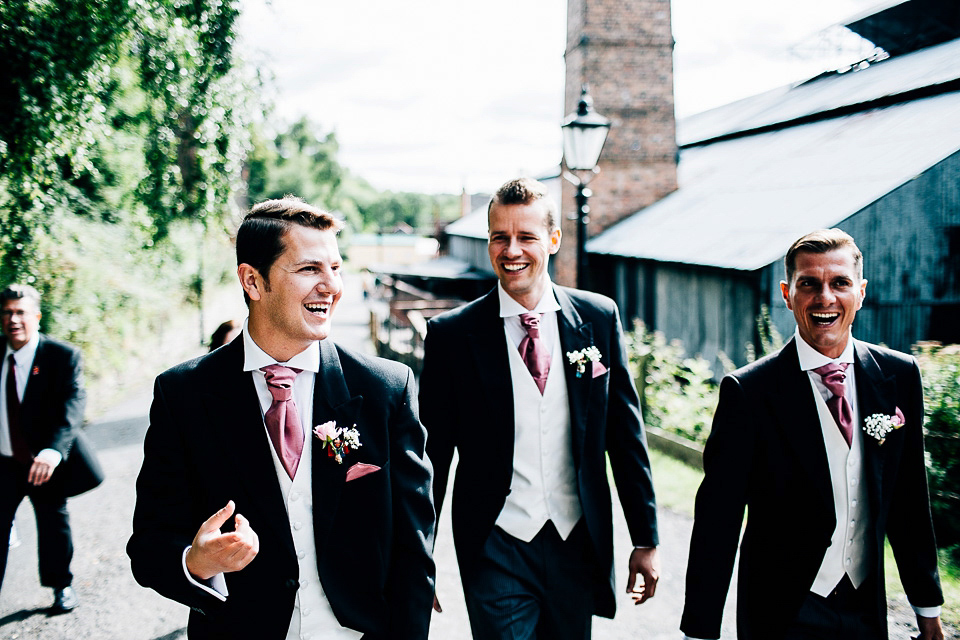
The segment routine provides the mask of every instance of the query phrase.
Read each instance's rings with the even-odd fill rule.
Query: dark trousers
[[[822,597],[813,593],[808,593],[795,621],[788,630],[784,640],[878,640],[886,638],[886,634],[876,628],[875,599],[875,582],[868,578],[857,590],[846,575],[828,597]]]
[[[566,539],[562,540],[552,522],[548,521],[534,539],[527,543],[512,537],[496,526],[486,541],[477,570],[463,580],[466,602],[474,640],[590,640],[592,627],[593,597],[592,592],[594,565],[586,527],[582,519]]]
[[[59,589],[70,585],[73,577],[69,567],[73,554],[73,546],[65,495],[55,487],[43,485],[37,488],[27,483],[27,468],[12,458],[0,455],[0,587],[6,567],[10,531],[17,509],[25,496],[30,498],[36,517],[38,540],[38,553],[40,581],[43,586]]]

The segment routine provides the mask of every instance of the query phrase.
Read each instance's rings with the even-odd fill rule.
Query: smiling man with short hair
[[[444,499],[454,450],[459,456],[452,502],[453,532],[473,637],[478,640],[540,637],[555,640],[585,640],[591,637],[593,614],[612,618],[616,608],[613,565],[612,503],[606,465],[608,455],[634,547],[629,554],[627,589],[639,603],[654,595],[659,574],[656,506],[638,396],[630,374],[618,312],[612,300],[597,294],[553,285],[549,277],[549,258],[559,250],[561,239],[556,206],[542,183],[522,177],[501,186],[488,208],[488,255],[499,284],[479,300],[432,319],[426,336],[420,398],[423,420],[428,432],[428,454],[437,467],[433,496],[438,509]]]
[[[838,229],[822,229],[803,236],[790,247],[785,258],[786,281],[781,282],[782,297],[796,320],[796,335],[779,351],[725,376],[721,384],[719,402],[704,453],[704,478],[698,492],[687,574],[686,599],[681,628],[688,638],[719,639],[722,612],[733,569],[745,510],[748,519],[740,547],[737,622],[739,640],[886,640],[887,632],[883,556],[884,537],[889,537],[905,592],[915,610],[922,640],[943,640],[939,616],[942,598],[926,480],[923,444],[923,402],[919,368],[914,357],[853,339],[851,329],[866,294],[862,253],[849,235]]]
[[[128,552],[136,581],[192,608],[188,629],[190,639],[325,640],[424,640],[428,632],[434,573],[431,551],[434,514],[430,498],[431,466],[424,453],[425,432],[418,419],[413,373],[408,367],[343,348],[329,339],[333,314],[342,295],[341,260],[336,237],[341,224],[329,214],[292,197],[260,203],[247,214],[237,233],[238,276],[250,309],[242,334],[227,346],[161,374],[156,382]]]

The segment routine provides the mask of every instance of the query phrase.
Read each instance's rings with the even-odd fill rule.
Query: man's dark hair
[[[557,206],[544,183],[525,177],[512,180],[501,186],[494,195],[488,205],[488,217],[494,205],[512,205],[517,204],[528,205],[537,200],[542,200],[547,208],[546,222],[548,230],[551,233],[558,228]]]
[[[0,293],[0,305],[10,300],[23,299],[32,300],[35,304],[37,309],[40,310],[41,298],[40,293],[32,285],[15,284],[11,284]]]
[[[313,206],[294,196],[288,196],[281,199],[268,200],[257,204],[247,213],[237,232],[236,241],[237,264],[248,264],[256,269],[266,282],[272,265],[285,249],[284,236],[294,225],[298,225],[323,231],[331,230],[338,233],[344,224],[328,212]]]
[[[851,250],[854,260],[854,265],[858,276],[862,281],[863,273],[863,255],[851,236],[838,228],[816,230],[805,235],[793,243],[784,259],[787,284],[791,284],[796,267],[796,255],[801,252],[814,253],[826,253],[834,250],[847,248]]]

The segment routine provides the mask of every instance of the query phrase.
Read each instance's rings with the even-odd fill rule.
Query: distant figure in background
[[[0,293],[3,337],[0,341],[0,351],[3,355],[0,384],[5,391],[0,396],[0,539],[8,538],[17,508],[26,495],[31,499],[37,521],[40,584],[54,589],[53,613],[64,613],[76,607],[79,601],[71,585],[73,577],[69,567],[73,554],[73,547],[66,498],[97,485],[102,477],[92,455],[77,437],[83,420],[85,403],[80,352],[74,346],[54,340],[40,333],[40,293],[30,285],[12,285]],[[0,545],[0,585],[6,566],[8,545]]]
[[[722,614],[735,560],[745,510],[748,519],[740,544],[737,623],[739,640],[886,640],[888,624],[884,582],[884,537],[889,539],[906,595],[915,609],[921,640],[943,640],[940,618],[941,594],[924,459],[922,387],[919,368],[914,357],[853,339],[851,329],[865,296],[862,253],[849,235],[837,228],[812,232],[796,241],[786,253],[782,295],[797,324],[795,336],[780,350],[726,376],[721,382],[718,406],[704,452],[705,475],[697,495],[681,627],[687,638],[719,639]]]
[[[231,342],[235,337],[241,333],[242,325],[239,321],[232,319],[220,324],[213,333],[210,340],[209,351],[213,351],[218,348]]]

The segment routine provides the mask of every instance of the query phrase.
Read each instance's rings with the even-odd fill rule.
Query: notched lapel
[[[590,391],[595,383],[590,371],[586,372],[578,378],[576,374],[576,366],[569,363],[565,353],[572,351],[579,351],[594,345],[592,323],[583,321],[568,295],[562,290],[555,288],[556,297],[561,309],[558,318],[560,345],[559,361],[550,366],[562,366],[567,386],[573,436],[573,449],[575,464],[579,468],[579,456],[583,450],[587,426]]]
[[[211,386],[205,398],[208,425],[218,425],[219,432],[214,435],[215,441],[233,446],[233,459],[236,479],[243,484],[245,492],[266,521],[258,526],[273,526],[278,539],[284,540],[289,552],[293,553],[293,543],[281,490],[264,425],[263,416],[251,374],[242,370],[242,341],[236,341],[224,355],[227,360],[220,375],[212,376]]]
[[[312,450],[311,482],[314,499],[314,520],[316,548],[321,551],[332,526],[346,477],[346,472],[350,465],[347,459],[339,465],[313,434],[313,426],[334,420],[338,429],[348,429],[356,425],[363,441],[363,425],[358,423],[364,398],[359,395],[351,397],[335,345],[328,341],[321,341],[321,368],[317,375],[315,386],[313,420],[312,425],[305,425]]]
[[[767,400],[775,410],[778,417],[774,424],[780,429],[782,438],[794,452],[800,462],[797,466],[809,472],[812,483],[826,508],[833,514],[833,494],[825,443],[814,396],[808,373],[800,369],[799,359],[793,338],[781,351],[777,357],[778,373],[771,378],[778,381],[770,387],[771,393]]]
[[[499,299],[495,288],[484,302],[483,308],[478,310],[477,320],[474,325],[463,337],[470,350],[463,354],[464,371],[460,373],[463,384],[478,384],[482,390],[481,397],[488,399],[491,420],[483,425],[491,441],[503,444],[490,450],[490,468],[512,470],[513,464],[515,437],[515,423],[514,400],[510,366],[507,349],[507,340],[502,319],[499,315]],[[480,413],[483,409],[474,409]]]
[[[855,348],[857,358],[855,367],[857,387],[858,408],[861,422],[853,427],[861,430],[862,434],[866,470],[865,474],[870,492],[871,507],[875,509],[879,506],[885,460],[892,445],[889,441],[882,445],[862,429],[865,418],[875,414],[894,415],[896,410],[896,376],[885,376],[868,348],[856,341]]]

